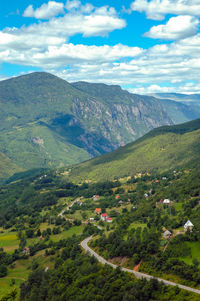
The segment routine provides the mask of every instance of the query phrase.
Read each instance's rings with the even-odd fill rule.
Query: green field
[[[85,226],[81,225],[79,226],[75,226],[71,228],[68,230],[64,231],[61,233],[56,235],[52,235],[51,237],[52,241],[58,241],[62,239],[66,239],[74,235],[81,235]]]
[[[181,259],[188,264],[192,264],[193,263],[193,259],[197,259],[200,263],[200,242],[186,242],[187,246],[190,247],[191,251],[191,255],[193,256],[189,257],[190,256],[186,257],[180,258]]]
[[[11,232],[5,231],[4,233],[0,233],[0,248],[1,248],[5,249],[3,250],[7,252],[12,252],[13,250],[18,248],[19,242],[16,232]]]

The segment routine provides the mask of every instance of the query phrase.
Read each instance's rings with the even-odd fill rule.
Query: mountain
[[[200,94],[191,94],[173,93],[155,93],[150,95],[160,99],[170,99],[176,101],[178,101],[184,103],[192,102],[200,105]]]
[[[175,126],[166,126],[155,129],[136,141],[118,149],[115,151],[110,153],[88,161],[73,167],[70,171],[70,179],[77,181],[89,180],[100,181],[107,179],[112,179],[135,175],[142,172],[151,172],[155,171],[162,172],[173,170],[177,168],[196,166],[199,164],[200,154],[200,119]]]
[[[189,121],[191,119],[199,118],[200,112],[200,94],[189,94],[171,93],[156,93],[151,95],[163,101],[165,105],[165,102],[167,102],[167,107],[169,103],[170,102],[175,102],[176,104],[179,103],[179,105],[185,105],[181,108],[183,109],[183,113]]]
[[[190,116],[183,105],[172,102],[168,105],[161,100],[151,96],[143,96],[132,94],[115,85],[95,84],[80,82],[71,84],[51,74],[42,72],[37,72],[6,80],[0,82],[0,152],[10,159],[16,167],[6,169],[9,175],[17,171],[39,168],[60,167],[72,165],[106,153],[135,140],[154,128],[164,125],[169,125],[195,118],[192,111]]]
[[[164,94],[162,97],[160,96],[163,93],[157,94],[150,96],[131,94],[136,100],[142,97],[143,100],[147,102],[156,102],[163,105],[168,116],[172,121],[173,124],[177,124],[196,119],[200,117],[200,106],[198,108],[192,103],[187,102],[183,103],[179,102],[179,98],[177,94],[177,100],[169,97],[164,97],[168,94]],[[105,102],[113,103],[113,99],[115,103],[119,102],[120,103],[122,99],[127,97],[130,93],[121,89],[119,86],[108,86],[104,84],[94,84],[83,82],[78,82],[73,84],[74,86],[82,91],[89,93],[95,97],[99,97],[103,98]],[[193,98],[197,100],[196,96],[193,94]],[[200,94],[198,99],[200,100]],[[159,103],[158,100],[159,98]]]

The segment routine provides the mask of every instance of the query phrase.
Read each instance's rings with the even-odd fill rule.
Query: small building
[[[110,217],[109,217],[105,220],[109,223],[112,223],[113,219]]]
[[[164,199],[163,204],[168,205],[169,205],[171,201],[168,199]]]
[[[185,223],[184,228],[185,233],[189,228],[190,232],[194,231],[193,230],[194,225],[192,224],[190,220],[189,220]]]
[[[29,255],[30,254],[30,250],[29,247],[25,247],[24,251],[22,252],[26,255]]]
[[[101,208],[96,208],[95,211],[96,214],[101,214]]]
[[[94,220],[94,218],[92,216],[89,220],[91,221],[89,222],[93,222]]]
[[[171,237],[172,233],[168,230],[166,230],[163,234],[163,238],[165,239],[169,239]]]
[[[106,213],[102,213],[101,215],[101,219],[102,221],[106,221],[108,217],[108,214]]]
[[[147,198],[148,196],[147,192],[146,194],[145,192],[144,197]]]
[[[156,178],[155,183],[159,183],[159,180],[157,179]]]
[[[94,201],[98,201],[99,197],[99,195],[93,195],[93,197],[92,197]]]
[[[118,196],[117,194],[115,197],[116,200],[120,198],[119,194]]]
[[[123,203],[123,201],[121,200],[118,202],[121,206]]]

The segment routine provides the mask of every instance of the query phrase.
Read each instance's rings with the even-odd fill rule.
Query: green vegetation
[[[101,84],[77,83],[71,84],[48,73],[36,72],[0,82],[0,143],[1,147],[0,160],[0,178],[6,178],[17,172],[40,168],[54,168],[72,165],[87,160],[92,157],[106,153],[137,139],[153,128],[165,124],[171,124],[198,117],[196,113],[192,111],[188,114],[187,106],[176,103],[171,103],[169,113],[163,103],[164,102],[152,97],[135,95],[123,90],[118,86],[109,86]]]
[[[120,265],[158,277],[199,289],[200,285],[200,191],[199,146],[200,120],[171,128],[165,127],[151,132],[133,144],[113,153],[99,158],[98,168],[103,172],[102,164],[110,164],[118,168],[118,176],[113,174],[113,180],[94,181],[95,179],[76,184],[82,176],[73,182],[69,181],[78,167],[71,171],[64,168],[55,170],[44,170],[38,169],[14,175],[6,184],[0,186],[0,300],[57,300],[147,300],[177,300],[181,301],[198,300],[197,296],[176,288],[164,286],[155,280],[147,281],[134,279],[133,275],[123,273],[118,267],[115,271],[110,267],[102,266],[80,250],[80,241],[89,236],[93,235],[90,245],[103,257]],[[158,168],[132,171],[130,155],[137,164],[154,164]],[[155,159],[151,163],[147,159],[151,159],[161,147],[159,156],[157,156],[158,166]],[[112,220],[103,221],[99,211],[108,215]],[[184,225],[189,220],[193,223],[192,228],[184,229]],[[152,152],[140,153],[141,149],[153,150]],[[111,163],[105,163],[104,159],[112,157]],[[167,238],[164,234],[166,229],[171,232]],[[123,168],[127,168],[127,174],[123,174]],[[95,161],[89,161],[81,165],[90,164]],[[171,162],[170,170],[167,166],[167,162]],[[165,156],[165,149],[170,157]],[[170,200],[166,205],[164,199]]]
[[[160,284],[155,280],[148,282],[145,280],[137,280],[132,276],[130,274],[121,272],[119,268],[115,270],[108,266],[103,267],[97,263],[95,259],[82,254],[80,248],[75,241],[70,244],[68,244],[57,257],[55,261],[54,269],[45,272],[43,268],[38,268],[32,272],[27,281],[21,287],[21,291],[20,300],[73,300],[85,300],[89,301],[94,300],[120,300],[124,301],[131,300],[135,301],[162,300],[198,300],[195,295],[186,293],[176,288],[167,287]]]
[[[120,148],[113,152],[88,161],[73,167],[69,177],[74,181],[82,181],[87,180],[96,181],[100,181],[104,179],[114,179],[129,176],[133,176],[138,173],[155,172],[164,172],[168,170],[175,170],[178,168],[190,167],[194,165],[198,162],[200,151],[200,119],[178,126],[166,127],[162,127],[154,130],[135,142]]]

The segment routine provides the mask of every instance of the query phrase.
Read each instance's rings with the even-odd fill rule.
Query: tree
[[[1,264],[0,267],[0,278],[5,277],[7,274],[7,268],[5,264]]]

